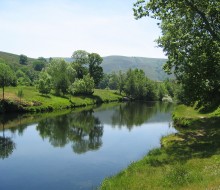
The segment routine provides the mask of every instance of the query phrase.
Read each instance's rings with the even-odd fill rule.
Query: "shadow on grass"
[[[102,103],[103,101],[99,96],[95,95],[79,95],[76,97],[79,97],[84,100],[84,99],[88,98],[92,99],[94,103]]]
[[[167,155],[166,158],[158,161],[158,154],[160,158],[160,156],[157,151],[153,151],[148,155],[153,158],[151,166],[159,166],[164,164],[171,163],[170,164],[178,162],[185,162],[190,159],[195,158],[206,158],[210,157],[215,154],[220,154],[220,118],[206,118],[208,119],[203,119],[199,121],[195,121],[195,122],[192,128],[182,129],[184,128],[176,127],[179,132],[166,137],[162,138],[162,146],[160,154]]]
[[[51,96],[42,94],[39,95],[44,98],[48,98],[51,99]]]

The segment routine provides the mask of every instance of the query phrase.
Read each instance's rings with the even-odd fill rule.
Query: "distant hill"
[[[172,76],[167,75],[162,68],[165,63],[168,60],[164,59],[153,58],[135,57],[115,56],[106,56],[108,57],[104,57],[103,60],[102,66],[105,73],[111,73],[112,71],[116,71],[116,72],[120,70],[125,71],[127,71],[129,68],[134,69],[136,68],[144,70],[144,71],[148,78],[159,81],[163,80],[167,78],[172,78]]]
[[[18,69],[26,67],[30,67],[28,68],[32,67],[32,64],[34,60],[35,60],[37,59],[29,58],[28,57],[28,61],[27,65],[21,65],[19,62],[19,56],[21,55],[11,54],[13,53],[1,52],[0,50],[0,60],[4,60],[2,61],[9,65],[12,69],[16,71]]]
[[[116,56],[106,56],[108,57],[103,57],[103,61],[102,66],[105,73],[110,73],[113,71],[117,72],[120,70],[126,72],[129,68],[134,69],[136,68],[141,69],[146,73],[147,77],[153,80],[161,81],[167,78],[173,78],[173,76],[170,76],[165,73],[162,68],[166,61],[166,59],[152,58],[136,57]],[[3,52],[0,51],[0,59],[2,59],[15,70],[18,69],[23,66],[19,64],[19,55]],[[30,66],[35,59],[31,58],[28,58],[28,65]],[[64,58],[65,60],[69,62],[73,61],[73,59],[71,58]]]
[[[144,71],[148,78],[153,79],[151,80],[161,81],[167,78],[175,78],[171,75],[167,75],[162,68],[165,63],[167,60],[166,59],[152,58],[136,57],[116,56],[106,56],[108,57],[103,57],[103,61],[102,66],[105,73],[110,73],[114,71],[117,72],[120,70],[126,72],[129,68],[134,69],[136,68],[144,70]],[[73,59],[71,58],[65,58],[65,60],[69,62],[73,61]]]

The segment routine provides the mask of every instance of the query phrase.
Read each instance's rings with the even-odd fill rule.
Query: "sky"
[[[145,17],[139,20],[135,20],[132,8],[136,0],[0,0],[0,51],[18,54],[23,54],[33,58],[42,57],[71,57],[72,53],[77,50],[85,50],[90,53],[97,53],[103,56],[117,55],[130,56],[150,57],[155,58],[166,58],[161,48],[158,48],[155,40],[160,36],[161,32],[157,25],[157,21],[153,19]]]

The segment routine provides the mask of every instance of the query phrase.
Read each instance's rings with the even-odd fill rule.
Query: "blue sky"
[[[155,20],[148,18],[143,18],[139,20],[134,19],[132,8],[133,4],[136,0],[0,0],[0,29],[1,33],[0,38],[0,51],[3,51],[18,54],[24,54],[30,57],[70,57],[74,51],[80,49],[85,50],[91,53],[94,52],[104,56],[113,55],[136,56],[162,58],[166,58],[161,49],[156,47],[158,45],[153,41],[160,36],[160,30],[156,24]]]

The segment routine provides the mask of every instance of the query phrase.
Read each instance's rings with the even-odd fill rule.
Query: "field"
[[[109,90],[103,90],[97,89],[95,90],[93,95],[89,96],[72,96],[68,95],[62,96],[55,96],[53,93],[48,95],[43,95],[39,93],[35,87],[19,86],[21,87],[9,87],[5,88],[5,96],[7,100],[12,101],[19,105],[23,105],[21,106],[27,111],[35,112],[35,111],[58,110],[73,107],[78,107],[96,104],[98,103],[107,102],[117,101],[121,100],[122,96],[118,95],[115,91]],[[20,101],[20,99],[18,96],[18,91],[21,89],[23,92],[23,96]],[[1,93],[0,98],[2,98],[2,89],[0,92]]]

